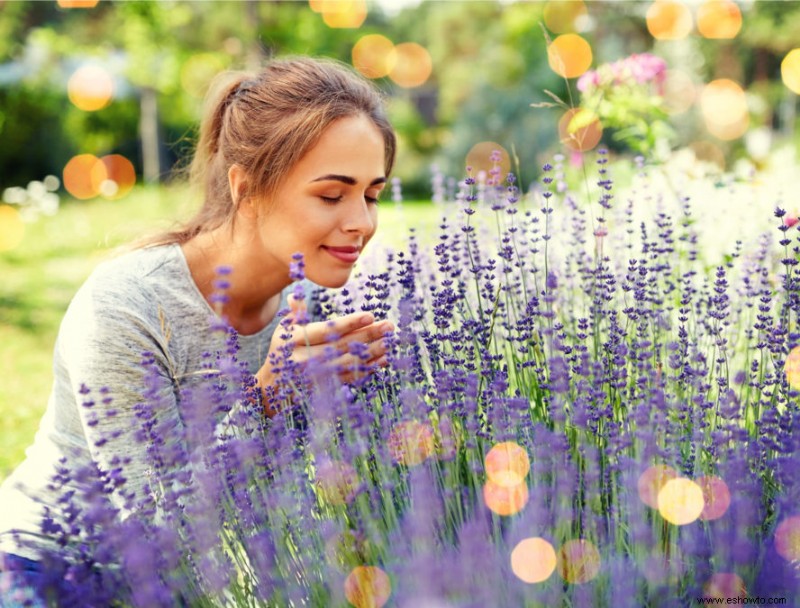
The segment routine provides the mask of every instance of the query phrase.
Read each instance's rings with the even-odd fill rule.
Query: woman
[[[288,342],[283,331],[276,332],[280,310],[290,307],[292,320],[304,315],[304,305],[288,296],[293,255],[302,254],[307,278],[318,285],[335,289],[348,281],[353,265],[376,230],[377,204],[395,157],[395,135],[385,116],[380,95],[372,85],[343,66],[327,61],[299,58],[272,62],[257,75],[231,74],[210,98],[190,173],[205,193],[200,211],[180,229],[166,233],[97,268],[72,301],[62,323],[54,352],[54,386],[40,428],[23,464],[0,487],[0,546],[6,586],[36,579],[41,554],[58,548],[41,530],[42,513],[57,502],[59,493],[48,487],[63,458],[75,469],[93,462],[108,472],[124,461],[124,489],[108,496],[123,517],[149,482],[146,449],[133,442],[106,442],[106,438],[128,432],[137,425],[136,404],[142,401],[142,353],[147,353],[157,373],[161,428],[178,428],[183,424],[180,393],[202,372],[209,337],[209,319],[216,310],[239,335],[239,359],[248,363],[268,416],[276,412],[271,397],[279,378],[271,360]],[[325,322],[313,322],[292,328],[288,344],[299,345],[290,356],[300,364],[326,351],[333,336],[340,355],[334,362],[344,382],[350,380],[356,365],[364,362],[347,353],[350,341],[366,344],[367,364],[373,369],[386,363],[383,336],[394,328],[388,321],[376,322],[369,313],[355,313]],[[220,308],[218,269],[226,268],[225,299]]]

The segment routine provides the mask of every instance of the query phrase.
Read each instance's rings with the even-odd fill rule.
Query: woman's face
[[[259,238],[270,265],[288,268],[292,254],[299,252],[304,256],[306,277],[318,285],[334,288],[342,286],[348,279],[355,262],[375,232],[377,225],[377,200],[386,183],[384,141],[379,129],[364,114],[336,120],[326,129],[317,144],[305,154],[289,173],[273,199],[266,204],[258,223]]]

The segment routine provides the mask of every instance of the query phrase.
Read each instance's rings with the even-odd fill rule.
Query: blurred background
[[[783,1],[620,1],[408,0],[212,1],[0,0],[0,375],[0,429],[6,449],[0,456],[0,479],[20,460],[44,407],[50,387],[50,357],[59,321],[73,293],[102,256],[119,244],[190,210],[194,205],[179,179],[190,153],[205,91],[212,76],[225,69],[255,69],[270,57],[291,54],[327,55],[352,65],[386,92],[390,117],[401,139],[396,171],[405,201],[417,201],[421,209],[433,199],[451,196],[467,165],[486,170],[492,150],[501,150],[503,168],[518,173],[524,187],[536,180],[541,165],[560,152],[579,167],[585,154],[602,143],[616,156],[645,154],[655,162],[667,162],[679,153],[718,172],[742,176],[771,171],[778,162],[793,176],[800,135],[796,122],[800,76],[800,3]]]

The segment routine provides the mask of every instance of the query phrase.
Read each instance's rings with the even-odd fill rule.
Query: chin
[[[306,276],[310,281],[319,286],[331,289],[337,289],[344,286],[350,278],[350,272],[346,275],[334,276],[329,275],[322,277]]]

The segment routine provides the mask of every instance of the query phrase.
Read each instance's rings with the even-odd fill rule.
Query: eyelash
[[[334,197],[330,197],[320,196],[321,200],[327,204],[333,205],[341,201],[344,196]],[[379,198],[375,197],[371,197],[365,196],[365,199],[367,202],[376,204],[380,202]]]

